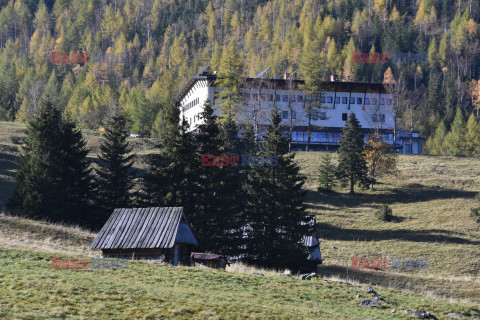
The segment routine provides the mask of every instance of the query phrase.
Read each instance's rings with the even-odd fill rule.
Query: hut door
[[[177,265],[179,260],[180,260],[180,248],[179,244],[175,244],[174,247],[173,261],[173,265],[175,266]]]

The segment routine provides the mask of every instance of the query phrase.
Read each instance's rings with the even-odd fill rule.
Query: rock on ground
[[[377,300],[369,299],[363,299],[360,304],[359,306],[362,307],[377,307],[381,305]]]

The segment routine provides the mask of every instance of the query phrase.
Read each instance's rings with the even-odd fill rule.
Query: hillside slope
[[[444,319],[453,312],[472,317],[480,317],[480,309],[478,305],[450,302],[421,295],[374,287],[378,295],[384,299],[381,307],[363,308],[358,305],[365,298],[372,298],[365,290],[365,286],[323,279],[301,280],[296,278],[275,276],[260,276],[249,274],[237,274],[225,271],[171,266],[149,262],[129,261],[127,269],[112,269],[62,270],[52,269],[51,257],[59,257],[71,260],[88,258],[93,255],[85,250],[74,255],[65,253],[70,245],[76,249],[79,238],[86,240],[79,230],[33,222],[23,219],[1,216],[0,230],[2,239],[8,234],[28,230],[39,237],[31,237],[34,244],[47,229],[63,230],[62,242],[71,244],[59,249],[47,246],[33,249],[13,249],[8,242],[0,243],[0,319],[39,319],[52,318],[75,319],[370,319],[410,319],[400,311],[423,309],[429,311],[439,319]],[[391,309],[399,310],[393,316]]]
[[[399,155],[399,174],[395,177],[386,177],[381,179],[374,192],[358,190],[358,196],[350,197],[342,188],[329,195],[316,192],[316,174],[322,153],[300,152],[295,156],[307,178],[307,203],[309,212],[317,215],[320,246],[324,260],[319,272],[323,277],[346,279],[360,283],[376,285],[414,293],[433,298],[445,298],[453,302],[457,301],[480,303],[480,249],[480,228],[470,213],[470,208],[480,206],[475,197],[479,189],[480,158]],[[87,250],[95,234],[83,230],[12,217],[0,216],[0,247],[6,254],[6,261],[14,260],[17,255],[21,256],[41,253],[44,268],[53,254],[80,255],[84,257],[96,257],[98,253]],[[6,202],[14,187],[14,177],[23,126],[9,123],[0,123],[0,202]],[[351,257],[362,257],[367,259],[400,257],[412,259],[428,259],[428,270],[351,270]],[[131,139],[137,158],[137,166],[140,171],[146,168],[145,156],[155,151],[155,140],[141,139]],[[395,222],[378,222],[372,213],[384,202],[393,208]],[[85,131],[87,142],[92,151],[89,157],[95,160],[101,138],[97,131]],[[406,294],[408,303],[419,300],[419,296]],[[431,299],[423,308],[428,309],[432,300],[443,304],[446,300]],[[421,308],[423,303],[409,306]],[[361,302],[354,298],[355,305]],[[45,270],[39,268],[40,275]],[[369,318],[363,314],[362,319]]]

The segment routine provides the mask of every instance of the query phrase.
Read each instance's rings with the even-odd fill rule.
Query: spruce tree
[[[135,173],[132,169],[134,155],[128,155],[132,150],[126,139],[127,135],[126,128],[126,119],[120,115],[116,115],[109,121],[108,125],[105,129],[104,140],[100,148],[101,152],[99,156],[99,168],[97,171],[98,177],[96,182],[98,194],[97,198],[100,206],[105,215],[104,220],[112,213],[115,208],[122,208],[131,207],[134,201]]]
[[[270,122],[262,144],[260,154],[266,157],[273,157],[273,161],[265,165],[254,166],[250,169],[246,186],[248,202],[246,210],[248,222],[247,228],[248,238],[246,246],[249,259],[256,264],[264,267],[277,268],[289,268],[297,271],[308,264],[307,257],[311,248],[306,247],[302,241],[303,237],[313,235],[314,227],[310,222],[310,217],[306,215],[304,206],[305,192],[302,188],[306,179],[300,175],[298,165],[293,161],[294,154],[288,154],[289,138],[284,135],[284,128],[280,127],[281,118],[276,107],[273,107],[270,118]]]
[[[195,205],[194,200],[197,191],[195,178],[196,174],[195,170],[200,165],[195,162],[196,156],[195,147],[193,141],[192,133],[188,131],[188,124],[185,119],[180,122],[180,106],[176,103],[171,103],[164,108],[163,123],[162,125],[163,129],[160,134],[161,142],[160,152],[149,157],[149,166],[147,175],[145,178],[145,185],[146,197],[149,204],[155,206],[172,206],[184,207],[184,211],[188,216],[194,212]]]
[[[351,113],[345,125],[342,135],[340,139],[340,144],[338,152],[338,161],[337,176],[344,186],[345,185],[350,184],[350,194],[354,194],[354,186],[358,183],[363,186],[367,186],[367,170],[365,156],[363,151],[364,139],[359,122],[353,113]]]
[[[465,155],[465,122],[461,108],[457,108],[456,114],[453,122],[450,131],[445,138],[445,145],[448,152],[452,155]]]
[[[476,118],[472,112],[467,122],[465,138],[465,154],[469,156],[476,156],[480,155],[480,126]]]
[[[20,168],[16,177],[17,189],[11,203],[23,215],[34,218],[41,218],[53,221],[61,221],[79,224],[90,227],[95,221],[92,208],[90,207],[92,180],[89,167],[89,163],[86,158],[88,151],[85,147],[85,142],[80,131],[76,129],[74,123],[62,121],[60,113],[50,102],[44,102],[41,107],[37,116],[30,121],[27,127],[26,136],[19,163]]]
[[[332,158],[330,153],[326,152],[322,157],[321,164],[318,171],[318,180],[319,184],[318,191],[331,191],[335,185],[336,181],[335,172],[335,168],[332,162]]]
[[[250,152],[250,145],[251,141],[248,138],[254,139],[253,127],[249,126],[250,130],[242,132],[242,137],[238,136],[239,129],[231,115],[220,125],[220,135],[221,139],[220,148],[220,154],[223,156],[239,156],[238,164],[231,162],[229,166],[224,166],[220,168],[218,203],[221,214],[219,218],[223,226],[224,233],[222,237],[222,241],[218,242],[219,251],[227,253],[232,256],[239,256],[244,250],[244,242],[242,229],[245,225],[245,214],[244,209],[246,205],[246,200],[245,193],[242,186],[246,178],[246,169],[240,166],[242,159],[242,154],[246,154]]]
[[[204,104],[203,112],[201,114],[202,124],[198,125],[196,138],[197,152],[194,165],[198,166],[198,175],[196,178],[198,181],[198,196],[196,199],[195,211],[191,216],[190,221],[195,233],[203,247],[207,250],[218,252],[224,232],[222,232],[223,226],[220,220],[225,212],[222,212],[219,198],[220,186],[220,167],[213,164],[213,156],[219,157],[220,153],[220,130],[216,122],[216,117],[209,101]],[[212,229],[217,230],[217,232],[211,232]]]

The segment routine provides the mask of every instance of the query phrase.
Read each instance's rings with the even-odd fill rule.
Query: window
[[[379,122],[385,122],[385,115],[383,114],[379,114]]]
[[[335,97],[335,103],[338,104],[340,103],[340,97]]]
[[[317,112],[313,112],[312,115],[312,119],[314,120],[318,120],[318,113]]]
[[[347,113],[342,113],[342,121],[347,121]]]
[[[372,114],[372,122],[378,122],[377,114]]]
[[[312,100],[315,102],[318,102],[319,101],[319,97],[317,96],[312,96]],[[323,103],[325,102],[325,97],[321,97],[320,95],[320,102]]]
[[[288,111],[283,111],[282,113],[282,117],[283,119],[287,119],[288,117]]]
[[[246,93],[245,95],[246,99],[248,99],[249,100],[251,95],[249,94],[251,93]]]
[[[327,98],[327,103],[332,103],[333,101],[332,97],[330,96],[328,97]]]
[[[357,104],[361,105],[362,103],[362,98],[357,98]]]
[[[260,94],[260,100],[265,101],[266,99],[266,95],[264,94]]]
[[[303,96],[299,95],[297,97],[297,101],[299,102],[303,102]]]
[[[386,100],[388,105],[392,105],[392,99],[388,99]]]
[[[384,104],[384,99],[382,98],[380,99],[379,100],[379,104],[382,105]]]
[[[326,112],[321,112],[319,113],[319,117],[321,120],[325,120],[326,118]]]
[[[351,97],[350,100],[350,104],[355,104],[355,98]]]
[[[268,101],[273,101],[273,96],[274,95],[270,94],[268,96]]]
[[[347,104],[347,97],[342,97],[342,104]]]
[[[258,94],[254,94],[253,97],[254,100],[258,100]]]
[[[370,99],[369,98],[365,98],[364,100],[364,104],[367,105],[371,104],[370,103]]]
[[[295,95],[291,95],[293,96],[290,96],[290,100],[291,102],[295,102]]]
[[[288,96],[286,95],[282,95],[282,101],[284,102],[288,102]]]
[[[291,117],[292,119],[296,119],[296,112],[294,111],[291,112]]]
[[[275,101],[280,101],[280,95],[275,95]]]
[[[377,105],[377,99],[375,98],[372,99],[372,104],[375,105]]]

